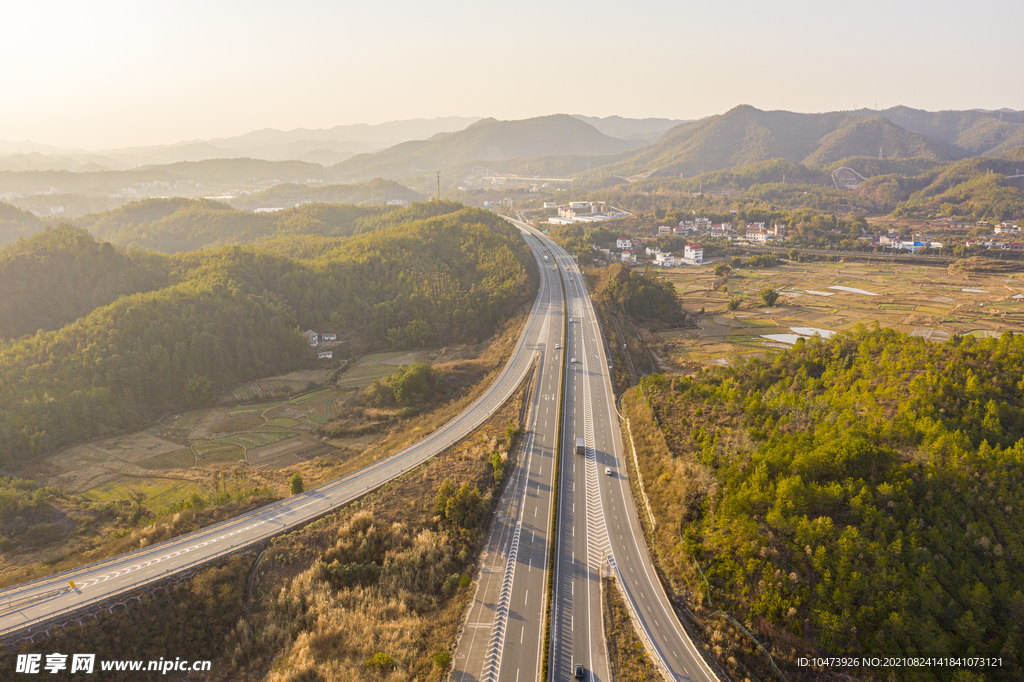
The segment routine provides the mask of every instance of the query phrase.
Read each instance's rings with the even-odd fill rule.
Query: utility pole
[[[440,200],[440,173],[441,172],[437,171],[437,198],[439,202]]]

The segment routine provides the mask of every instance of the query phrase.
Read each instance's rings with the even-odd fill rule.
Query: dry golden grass
[[[251,621],[240,621],[230,635],[228,649],[232,670],[242,679],[264,679],[275,682],[309,679],[326,680],[440,680],[444,672],[433,663],[433,654],[452,649],[462,612],[469,598],[469,575],[485,536],[486,523],[471,531],[454,528],[434,515],[437,490],[445,479],[480,487],[489,508],[496,492],[488,454],[502,448],[503,431],[509,420],[517,421],[523,398],[521,391],[481,429],[448,451],[337,514],[281,539],[266,555],[256,579],[257,602]],[[340,584],[330,571],[343,567],[366,566],[372,561],[380,570],[379,579],[369,584]],[[390,669],[367,668],[367,661],[377,653],[386,654],[394,664]]]
[[[413,680],[439,682],[445,672],[432,661],[435,653],[452,649],[462,613],[470,596],[469,577],[486,536],[486,518],[473,531],[456,528],[434,515],[436,492],[445,478],[479,487],[488,505],[498,495],[488,454],[505,449],[504,432],[509,419],[517,423],[524,397],[522,389],[477,432],[432,460],[342,510],[276,539],[257,562],[258,548],[202,572],[179,585],[129,604],[126,610],[75,626],[37,643],[20,647],[19,652],[90,651],[102,658],[210,658],[213,671],[195,679],[222,682],[241,680],[288,682],[304,680]],[[341,584],[331,569],[372,561],[380,568],[379,578],[367,584]],[[369,668],[366,661],[378,653],[386,654],[391,664]],[[191,511],[175,516],[174,524],[194,523]],[[110,675],[111,680],[131,680],[130,675]],[[144,534],[145,539],[157,540],[156,530]]]
[[[613,680],[617,682],[664,682],[664,676],[654,665],[635,629],[628,612],[626,604],[613,578],[603,578],[602,584],[604,633]]]

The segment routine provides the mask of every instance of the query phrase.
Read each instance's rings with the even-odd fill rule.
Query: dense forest
[[[242,195],[230,202],[236,209],[253,209],[261,207],[291,207],[301,202],[366,205],[375,204],[385,204],[389,200],[396,199],[408,202],[423,201],[424,195],[394,181],[377,178],[366,182],[334,185],[311,185],[288,183],[280,184],[266,190]]]
[[[100,306],[111,303],[120,296],[162,288],[169,284],[172,262],[165,256],[137,250],[127,253],[116,250],[112,244],[96,242],[85,230],[64,226],[49,228],[0,250],[0,338],[11,338],[38,331],[57,329]]]
[[[6,202],[0,201],[0,247],[7,245],[22,237],[27,237],[43,228],[43,222],[30,212],[18,208]]]
[[[656,177],[628,184],[620,178],[616,184],[593,192],[589,196],[632,211],[724,216],[727,222],[733,208],[741,213],[806,209],[833,214],[888,215],[898,218],[934,219],[940,217],[951,217],[966,221],[987,220],[991,222],[1024,220],[1024,182],[1017,176],[1024,165],[1018,155],[1007,158],[975,157],[953,162],[942,162],[925,158],[883,160],[859,157],[845,159],[819,168],[777,158],[683,179]],[[852,167],[869,179],[854,191],[834,187],[831,172],[841,166]]]
[[[658,278],[648,271],[642,273],[618,263],[609,267],[605,286],[601,287],[596,295],[598,305],[609,305],[614,312],[628,316],[638,323],[655,323],[667,326],[680,326],[686,317],[681,308],[674,284]]]
[[[253,243],[283,237],[302,235],[316,235],[330,237],[345,237],[385,226],[456,211],[462,205],[452,202],[429,202],[413,204],[405,208],[390,206],[360,206],[344,204],[307,204],[269,213],[255,213],[235,209],[216,201],[173,198],[140,201],[104,213],[87,215],[73,221],[76,226],[83,227],[99,238],[127,247],[138,247],[172,254],[192,250]]]
[[[1024,650],[1024,392],[1024,337],[1007,333],[998,339],[955,338],[940,346],[890,330],[864,330],[829,341],[803,341],[772,359],[705,371],[693,377],[650,375],[624,401],[643,445],[641,467],[658,524],[656,545],[673,577],[689,585],[692,605],[711,623],[711,610],[722,609],[766,639],[780,663],[807,654],[894,656],[960,655],[1002,657],[1004,667],[956,677],[962,680],[1021,680]],[[901,669],[901,680],[948,679],[937,668]],[[748,642],[735,645],[758,658]],[[711,639],[726,650],[721,634]],[[651,418],[661,427],[650,433]]]
[[[216,394],[244,382],[288,371],[313,361],[300,329],[337,330],[340,339],[360,348],[407,348],[482,340],[529,298],[537,285],[536,267],[517,231],[492,213],[442,204],[409,208],[405,215],[446,213],[344,239],[326,239],[303,260],[255,248],[227,247],[215,251],[186,253],[170,257],[170,285],[120,297],[61,327],[0,343],[0,462],[23,460],[84,440],[139,426],[165,412],[207,404]],[[73,231],[60,230],[39,245],[68,251],[99,251],[97,265],[119,254]],[[5,304],[22,311],[28,304],[17,299]]]

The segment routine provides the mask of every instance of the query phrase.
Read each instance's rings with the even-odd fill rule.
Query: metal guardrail
[[[329,513],[361,496],[373,491],[394,479],[420,466],[422,461],[398,470],[393,477],[376,485],[354,492],[352,497],[331,507],[322,514],[308,518],[270,534],[242,543],[231,545],[227,550],[199,558],[174,570],[139,581],[116,591],[82,602],[0,631],[0,639],[12,633],[36,625],[42,625],[63,615],[133,591],[146,584],[159,582],[171,575],[183,572],[201,564],[215,561],[242,548],[262,542],[282,533],[288,532],[325,514]],[[322,493],[345,484],[358,477],[375,470],[407,454],[416,444],[345,478],[308,491],[304,496],[309,496],[313,493]],[[217,530],[225,530],[232,525],[253,521],[260,515],[297,500],[296,496],[261,509],[256,516],[239,517],[210,527],[199,532],[205,535]],[[485,415],[481,421],[486,421],[499,409],[518,386],[518,381]],[[81,574],[83,569],[79,568],[35,581],[29,585],[35,585],[58,578]],[[113,563],[126,563],[126,556],[121,556],[107,560]],[[160,546],[160,544],[134,551],[130,557]],[[494,394],[488,394],[478,399],[481,404]],[[440,449],[439,453],[462,439],[458,439]],[[167,541],[171,543],[179,541],[188,536]],[[105,563],[100,561],[90,565],[95,566]],[[478,402],[474,402],[467,410],[471,410]],[[498,384],[506,376],[498,378]],[[9,597],[14,597],[16,593],[12,593]],[[23,589],[17,593],[24,593]]]
[[[654,643],[645,628],[631,594],[625,589],[623,577],[613,557],[608,555],[607,560],[615,575],[615,582],[622,597],[627,606],[635,630],[643,641],[645,649],[655,654],[652,658],[656,666],[666,679],[670,681],[675,679],[659,648]]]
[[[158,583],[173,575],[187,572],[202,564],[214,562],[244,549],[255,543],[239,543],[215,555],[198,559],[177,569],[173,573],[169,572],[143,580],[138,581],[115,592],[95,597],[83,602],[79,602],[13,628],[9,628],[0,634],[0,639],[14,637],[16,642],[31,638],[46,630],[38,630],[26,632],[22,637],[15,637],[15,633],[33,626],[42,626],[65,615],[78,611],[87,610],[88,608],[130,593],[144,586]],[[69,588],[60,594],[73,591]]]

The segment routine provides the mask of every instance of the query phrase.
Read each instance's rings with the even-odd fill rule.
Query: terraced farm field
[[[428,355],[428,351],[390,351],[364,355],[350,368],[341,375],[338,382],[339,388],[357,388],[368,385],[377,379],[382,378],[393,372],[400,366],[414,363]]]
[[[684,310],[696,314],[703,310],[698,329],[657,331],[664,352],[677,360],[706,364],[727,364],[741,357],[758,356],[791,346],[792,340],[804,335],[793,330],[849,331],[861,324],[873,323],[939,342],[959,333],[980,337],[997,335],[1005,331],[1024,332],[1024,273],[965,274],[948,272],[947,268],[888,263],[788,263],[765,269],[738,268],[723,282],[713,274],[711,266],[665,270],[657,275],[671,282],[679,293]],[[773,308],[762,307],[758,291],[770,287],[782,294]],[[740,298],[741,307],[731,312],[725,308],[731,298]]]

